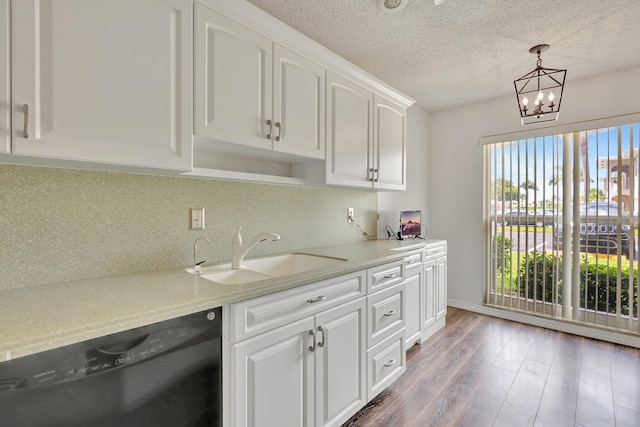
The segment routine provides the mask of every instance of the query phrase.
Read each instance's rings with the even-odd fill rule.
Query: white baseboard
[[[633,347],[640,348],[640,336],[602,329],[589,327],[559,320],[552,319],[532,314],[511,311],[467,302],[453,299],[448,299],[448,306],[513,321],[586,337],[615,343]]]

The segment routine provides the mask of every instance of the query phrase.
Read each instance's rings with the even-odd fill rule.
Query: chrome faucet
[[[197,261],[197,244],[199,240],[204,240],[210,244],[211,245],[213,244],[212,243],[208,238],[201,236],[197,238],[196,238],[194,242],[193,251],[193,262],[194,266],[193,269],[194,274],[199,275],[201,274],[201,265],[206,262],[206,259],[205,259],[201,261]]]
[[[241,234],[242,227],[239,226],[232,240],[232,260],[231,265],[232,269],[239,269],[243,268],[243,263],[245,255],[258,243],[269,240],[276,241],[280,240],[280,235],[273,233],[262,233],[256,236],[247,244],[243,246]]]

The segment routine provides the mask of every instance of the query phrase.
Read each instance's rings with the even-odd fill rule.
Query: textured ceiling
[[[448,0],[436,7],[433,0],[409,0],[405,8],[391,13],[377,7],[377,0],[247,0],[265,11],[411,97],[429,112],[514,94],[513,81],[535,68],[536,57],[528,52],[529,48],[540,43],[550,44],[551,48],[542,55],[544,68],[567,68],[567,87],[575,80],[640,66],[640,0]]]

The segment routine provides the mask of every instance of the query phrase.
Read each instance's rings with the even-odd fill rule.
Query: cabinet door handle
[[[275,138],[276,141],[280,141],[281,139],[281,135],[282,131],[281,124],[280,122],[276,122],[275,125],[278,130],[278,134]]]
[[[368,174],[367,179],[370,181],[374,181],[374,176],[375,176],[373,167],[368,169]]]
[[[388,317],[393,316],[396,312],[395,310],[392,310],[388,311],[389,312],[383,314],[383,316]]]
[[[396,360],[395,359],[390,359],[386,364],[385,362],[384,367],[391,367],[394,363],[395,365]]]
[[[266,121],[266,124],[269,125],[269,132],[266,137],[267,139],[271,139],[272,135],[272,127],[273,123],[271,119],[270,119]]]
[[[383,276],[383,278],[388,279],[392,279],[397,277],[397,275],[398,274],[394,273],[392,274],[391,274]]]
[[[322,348],[325,344],[325,329],[321,325],[317,328],[320,333],[321,331],[322,337],[321,335],[321,340],[318,344],[318,347]]]
[[[313,303],[320,302],[326,300],[326,296],[322,295],[315,298],[308,299],[307,302],[312,304]]]
[[[313,338],[313,342],[309,349],[312,352],[314,352],[316,348],[316,333],[315,329],[313,329],[309,331],[309,333]]]
[[[379,174],[378,169],[375,169],[373,170],[374,174],[374,178],[373,180],[374,182],[378,182]]]
[[[29,135],[28,133],[29,119],[29,108],[28,104],[23,104],[22,110],[24,117],[24,124],[23,135],[22,135],[24,139],[28,139]]]

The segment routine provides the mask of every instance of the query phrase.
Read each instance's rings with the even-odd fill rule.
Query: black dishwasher
[[[222,426],[222,410],[221,382],[222,366],[222,322],[221,309],[217,308],[185,316],[0,363],[0,425],[4,427],[77,426],[101,427],[105,426]]]

